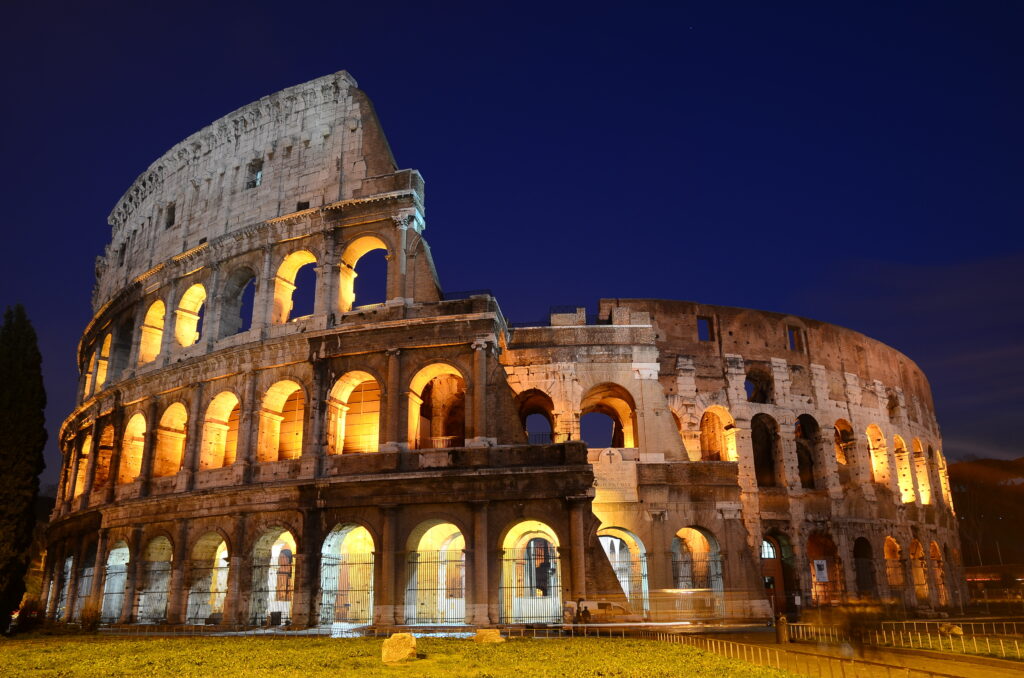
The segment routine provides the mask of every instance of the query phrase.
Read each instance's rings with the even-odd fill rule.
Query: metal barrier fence
[[[409,555],[409,582],[406,591],[406,607],[405,618],[414,624],[464,624],[466,616],[465,593],[465,552],[461,549],[440,551],[419,551]]]
[[[889,621],[880,623],[880,627],[887,630],[922,631],[936,633],[941,626],[956,625],[966,634],[977,635],[1013,635],[1024,636],[1024,621],[964,621],[952,619],[939,621]]]
[[[938,631],[939,622],[882,622],[880,629],[862,629],[859,639],[861,643],[872,646],[930,650],[969,655],[986,655],[999,658],[1024,660],[1024,640],[999,635],[995,630],[1001,628],[1014,629],[1016,624],[1009,622],[966,623],[962,625],[951,622],[940,622],[949,626],[974,627],[979,633],[958,635]],[[796,623],[788,625],[789,637],[794,641],[817,642],[836,645],[852,642],[850,633],[843,627]]]
[[[373,577],[374,557],[371,552],[337,556],[324,555],[321,559],[321,590],[320,623],[327,625],[335,623],[358,624],[369,624],[373,615]]]

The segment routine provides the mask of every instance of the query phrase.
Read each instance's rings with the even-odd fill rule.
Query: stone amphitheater
[[[626,622],[756,620],[864,599],[883,601],[911,614],[958,608],[964,599],[957,530],[932,397],[924,374],[908,357],[858,332],[800,317],[681,301],[603,298],[594,318],[583,308],[555,308],[543,322],[513,326],[488,292],[447,294],[440,287],[425,233],[423,177],[414,169],[398,169],[370,101],[348,73],[340,72],[272,94],[229,114],[174,146],[139,176],[110,213],[111,241],[97,261],[92,318],[79,341],[80,393],[58,436],[63,459],[58,498],[48,532],[43,596],[49,617],[72,621],[97,612],[103,623],[292,628],[339,626],[559,624],[576,620]],[[376,299],[357,276],[375,259],[381,268]]]

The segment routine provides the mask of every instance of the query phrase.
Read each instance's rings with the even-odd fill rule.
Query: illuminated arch
[[[941,550],[937,542],[932,541],[929,546],[929,555],[933,572],[935,577],[935,581],[937,592],[938,602],[941,607],[945,607],[949,605],[949,599],[946,581],[946,573],[944,561]]]
[[[898,600],[902,598],[906,583],[906,578],[901,548],[898,542],[891,536],[887,536],[884,543],[883,553],[886,567],[886,576],[891,598]]]
[[[932,490],[928,460],[926,456],[920,439],[916,438],[912,438],[912,462],[913,470],[916,480],[918,496],[922,504],[932,504]]]
[[[832,604],[842,602],[844,577],[842,563],[836,544],[829,533],[816,531],[809,535],[807,543],[807,556],[810,568],[811,593],[812,599],[817,605]]]
[[[110,482],[111,464],[113,453],[115,432],[113,426],[108,424],[104,426],[101,432],[96,452],[97,456],[94,469],[94,477],[93,488],[103,488]]]
[[[736,446],[736,435],[735,421],[726,408],[718,405],[714,405],[707,408],[701,418],[700,423],[700,437],[701,459],[705,461],[738,461],[738,456]]]
[[[83,494],[88,473],[88,464],[89,458],[93,453],[93,439],[92,435],[86,435],[78,452],[78,457],[77,474],[75,480],[73,492],[73,498],[76,498]]]
[[[332,388],[328,396],[328,454],[337,454],[355,452],[377,452],[379,443],[380,413],[381,408],[380,385],[372,375],[363,371],[351,371],[339,378]]]
[[[527,389],[516,395],[515,402],[521,424],[528,437],[528,441],[532,444],[547,444],[555,441],[554,402],[548,394],[538,389]],[[546,427],[547,431],[537,429]]]
[[[288,625],[291,621],[291,608],[295,583],[294,557],[297,552],[297,543],[292,533],[282,528],[272,528],[263,532],[254,545],[252,558],[253,568],[249,615],[251,624],[264,626],[276,621],[277,624]]]
[[[684,617],[696,617],[701,618],[721,616],[724,612],[724,593],[723,570],[719,544],[713,533],[703,527],[689,526],[679,530],[673,538],[671,551],[672,561],[673,587],[679,591],[687,593],[678,601]]]
[[[373,536],[365,527],[352,524],[336,525],[324,540],[321,551],[320,575],[321,579],[320,623],[358,626],[370,624],[373,619],[374,575],[374,555],[375,547]]]
[[[293,380],[283,380],[275,383],[265,393],[260,413],[258,453],[258,462],[269,462],[299,458],[301,454],[305,416],[305,397],[301,386]]]
[[[636,434],[636,419],[634,399],[628,390],[617,384],[606,382],[594,386],[587,390],[582,399],[580,408],[581,418],[590,413],[600,413],[610,418],[613,424],[611,447],[632,448],[638,447],[638,442]]]
[[[880,428],[875,424],[870,424],[866,430],[866,434],[869,445],[873,482],[884,485],[889,483],[890,476],[890,470],[885,437]]]
[[[218,624],[223,620],[223,616],[230,565],[228,544],[219,532],[206,532],[193,547],[189,572],[188,595],[186,609],[186,624]]]
[[[176,402],[167,407],[160,419],[156,434],[156,448],[153,463],[152,473],[154,477],[164,477],[174,475],[181,469],[186,441],[187,411],[182,403]]]
[[[558,551],[559,542],[556,533],[547,525],[537,520],[525,520],[512,525],[507,531],[502,541],[503,549],[502,570],[499,590],[501,623],[555,623],[563,620],[560,563]]]
[[[296,278],[300,268],[317,262],[316,257],[307,250],[298,250],[286,256],[278,268],[274,281],[274,292],[273,309],[271,321],[275,324],[282,324],[287,322],[291,319],[291,313],[294,303],[294,293],[296,289]]]
[[[365,235],[356,239],[347,245],[341,258],[338,306],[341,312],[349,312],[355,305],[355,280],[357,276],[356,267],[359,260],[366,254],[372,251],[379,250],[389,251],[387,244],[377,236]]]
[[[144,550],[142,557],[144,561],[136,621],[145,624],[153,624],[165,622],[169,594],[173,555],[173,546],[166,536],[156,536],[149,541]]]
[[[207,296],[205,286],[197,283],[189,287],[182,296],[175,312],[176,316],[175,327],[175,338],[180,346],[187,347],[197,343],[201,335],[201,325],[203,317],[203,309]]]
[[[461,530],[455,524],[434,519],[420,524],[410,535],[407,541],[408,560],[406,570],[405,623],[428,624],[464,624],[466,615],[465,596],[465,539]]]
[[[905,442],[901,436],[895,435],[893,442],[893,453],[896,463],[897,477],[897,481],[900,492],[900,498],[903,503],[913,503],[916,498],[914,483],[913,470],[911,466],[911,462]]]
[[[856,439],[852,425],[845,419],[839,419],[834,423],[833,434],[833,448],[838,470],[840,485],[847,485],[851,479],[850,463],[856,452]]]
[[[930,589],[926,567],[925,554],[922,544],[919,540],[915,539],[911,541],[909,552],[909,559],[915,595],[915,598],[919,606],[929,606],[930,602]]]
[[[240,266],[232,271],[224,283],[219,301],[220,307],[220,325],[218,333],[219,338],[231,336],[250,327],[252,318],[244,318],[242,314],[247,296],[254,292],[256,277],[255,273],[249,266]]]
[[[649,593],[647,567],[647,552],[640,538],[630,531],[616,527],[605,527],[598,530],[598,540],[634,613],[646,614],[649,609]]]
[[[109,551],[105,564],[104,584],[100,618],[102,623],[116,623],[122,615],[125,596],[125,590],[127,579],[127,570],[130,560],[130,550],[126,542],[122,540],[115,543]]]
[[[153,362],[160,354],[165,322],[166,307],[162,300],[157,300],[151,304],[146,313],[140,331],[138,362],[142,364]]]
[[[436,362],[428,365],[419,370],[410,381],[408,413],[408,433],[410,447],[425,449],[461,445],[465,438],[465,379],[460,371],[448,363]]]
[[[236,459],[240,417],[240,401],[236,394],[230,391],[222,391],[212,399],[207,409],[203,424],[202,444],[200,453],[199,466],[200,470],[221,468],[233,464]]]
[[[135,413],[129,420],[124,431],[120,461],[118,472],[118,484],[133,483],[138,477],[141,471],[141,465],[147,427],[146,419],[142,413]]]

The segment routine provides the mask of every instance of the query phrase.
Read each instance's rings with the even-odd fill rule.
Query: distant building
[[[415,170],[398,170],[370,102],[345,71],[287,89],[243,107],[177,144],[141,174],[111,212],[112,240],[98,261],[93,318],[80,340],[81,395],[59,434],[65,462],[48,538],[45,597],[50,616],[73,620],[91,603],[106,622],[269,625],[562,623],[582,599],[595,619],[753,619],[865,597],[890,599],[910,608],[956,607],[963,596],[957,532],[932,399],[925,377],[908,357],[857,332],[795,316],[677,301],[605,298],[595,319],[581,308],[555,309],[543,323],[512,328],[490,293],[443,293],[425,239],[423,180]],[[373,258],[387,256],[378,303],[368,304],[362,275]],[[604,418],[606,441],[578,442],[590,418]]]

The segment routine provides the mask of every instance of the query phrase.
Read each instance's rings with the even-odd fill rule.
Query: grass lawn
[[[497,645],[477,644],[467,639],[418,638],[417,651],[424,659],[388,667],[380,662],[381,639],[271,638],[160,638],[123,639],[76,636],[50,636],[37,638],[0,640],[0,674],[7,676],[103,676],[246,678],[280,676],[311,678],[318,676],[460,676],[529,678],[536,676],[634,676],[646,678],[676,676],[752,677],[789,675],[721,657],[687,646],[644,640],[583,638],[570,640],[516,639]]]

